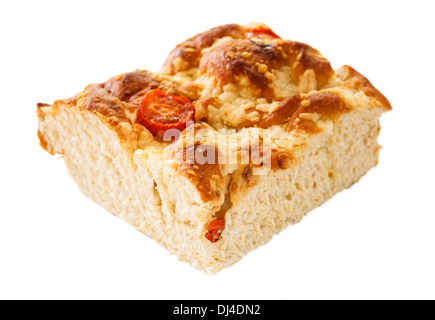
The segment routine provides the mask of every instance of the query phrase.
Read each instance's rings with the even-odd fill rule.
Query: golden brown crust
[[[241,78],[245,77],[249,78],[249,90],[258,98],[265,98],[270,102],[277,101],[279,108],[271,113],[258,111],[254,107],[246,111],[246,117],[233,124],[225,123],[228,127],[239,129],[255,126],[267,128],[273,125],[285,125],[299,108],[304,98],[302,94],[291,95],[283,100],[275,96],[272,72],[289,66],[291,82],[300,83],[310,70],[314,74],[317,89],[323,86],[335,75],[329,62],[315,49],[303,43],[281,39],[251,41],[242,39],[246,28],[235,24],[231,24],[218,27],[202,33],[178,45],[168,57],[167,64],[171,66],[177,57],[189,62],[184,70],[199,67],[202,72],[217,79],[218,85],[223,86],[229,83],[240,86]],[[129,110],[134,113],[140,101],[149,90],[159,89],[171,95],[181,95],[191,100],[196,107],[195,121],[209,121],[209,105],[219,105],[215,97],[203,97],[197,101],[201,95],[201,86],[192,80],[182,84],[170,77],[139,70],[114,77],[106,82],[89,86],[80,95],[62,101],[73,106],[81,99],[79,106],[96,113],[105,118],[111,118],[112,123],[115,117],[119,122],[132,121],[125,111]],[[350,67],[346,66],[337,72],[337,77],[343,81],[342,87],[364,92],[368,96],[377,100],[389,111],[391,106],[386,98],[362,75]],[[328,106],[330,98],[322,103],[322,97],[329,97],[318,93],[309,94],[309,99],[315,99],[321,115],[332,111]],[[307,125],[307,121],[294,119],[288,129],[295,128],[296,124],[314,133]],[[232,37],[211,48],[222,37]],[[259,114],[259,120],[253,121],[254,113]],[[319,106],[326,105],[326,109]],[[208,48],[205,52],[201,50]],[[181,71],[175,68],[176,72]]]
[[[146,70],[137,70],[116,76],[101,84],[94,84],[87,87],[84,92],[100,94],[103,88],[114,97],[123,102],[129,104],[123,104],[129,106],[137,106],[142,98],[151,90],[156,89],[162,90],[169,95],[178,95],[183,96],[191,100],[196,100],[199,94],[199,87],[192,83],[188,83],[181,85],[177,82],[171,79],[158,79],[158,75]],[[68,102],[77,103],[77,95]],[[105,96],[109,96],[107,93]]]
[[[210,77],[216,77],[218,84],[222,87],[229,83],[238,84],[244,81],[240,78],[245,76],[249,79],[252,92],[256,97],[265,97],[269,102],[276,98],[271,84],[272,80],[271,73],[275,70],[280,70],[285,66],[289,66],[291,71],[291,77],[296,84],[300,84],[306,72],[311,69],[314,73],[316,81],[316,87],[323,86],[334,74],[330,64],[318,51],[307,45],[302,43],[290,41],[275,40],[268,42],[263,42],[243,40],[238,39],[224,42],[205,54],[202,58],[200,64],[200,69],[201,73],[205,73]]]
[[[344,81],[345,81],[342,86],[351,89],[355,91],[362,91],[364,94],[377,100],[381,103],[386,111],[392,110],[392,107],[389,101],[380,91],[376,89],[370,81],[360,73],[351,67],[346,65],[337,70],[337,77]]]
[[[159,88],[160,82],[154,79],[153,74],[148,71],[134,71],[117,76],[110,79],[104,84],[104,88],[110,92],[120,100],[126,102],[130,101],[130,98],[142,91],[147,91]]]
[[[300,102],[302,101],[301,97],[298,93],[297,95],[292,96],[281,101],[278,109],[270,114],[264,116],[260,122],[258,127],[264,128],[268,128],[274,125],[278,125],[285,124],[288,120],[296,111],[300,106]]]
[[[292,131],[297,129],[302,130],[308,133],[315,134],[319,132],[319,129],[313,120],[301,117],[302,114],[315,114],[326,117],[330,119],[336,118],[337,116],[352,111],[341,97],[334,93],[330,92],[320,92],[308,96],[301,102],[301,106],[296,110],[287,123],[287,130]]]
[[[199,63],[201,55],[201,51],[205,48],[209,47],[218,39],[228,36],[235,38],[243,38],[244,28],[236,24],[229,24],[216,27],[205,32],[199,34],[179,44],[176,48],[172,50],[163,66],[169,69],[171,74],[173,74],[195,68],[199,67]]]
[[[37,110],[38,110],[45,107],[49,107],[51,106],[50,104],[42,103],[37,103]]]
[[[283,50],[288,56],[292,69],[294,79],[300,82],[304,74],[308,70],[313,70],[315,74],[318,88],[323,86],[334,74],[334,72],[329,61],[322,56],[319,51],[304,43],[292,41],[286,41],[283,45]]]
[[[210,146],[202,145],[199,143],[194,143],[196,144],[180,149],[175,149],[173,156],[179,163],[178,172],[188,178],[196,188],[200,194],[203,201],[206,202],[219,200],[221,198],[224,179],[218,163],[218,152],[216,146]],[[205,157],[210,158],[210,152],[211,156],[214,160],[209,162],[201,163],[197,162],[197,157],[194,157],[193,162],[188,160],[189,154],[196,154],[200,153],[205,155]]]
[[[127,116],[125,111],[127,107],[118,98],[113,95],[107,90],[103,88],[93,88],[86,91],[78,96],[77,106],[92,112],[96,112],[107,118],[115,118],[122,122],[131,122]]]
[[[266,76],[266,72],[272,70],[281,68],[285,61],[285,54],[280,50],[278,43],[265,43],[243,40],[230,40],[218,46],[214,49],[204,55],[200,64],[200,71],[216,78],[221,87],[229,83],[238,83],[241,77],[246,76],[250,81],[254,95],[259,96],[263,96],[269,101],[274,98],[273,90],[270,86],[270,81]]]

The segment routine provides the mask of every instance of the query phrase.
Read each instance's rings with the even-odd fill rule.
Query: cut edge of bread
[[[247,253],[271,240],[273,236],[292,224],[299,222],[308,212],[320,205],[342,190],[351,186],[371,169],[377,165],[380,147],[377,140],[380,131],[379,118],[385,110],[366,106],[353,109],[324,124],[323,130],[310,136],[295,153],[297,164],[285,170],[274,170],[242,192],[226,195],[226,202],[232,202],[225,214],[226,225],[220,240],[215,243],[208,241],[204,235],[210,219],[216,212],[216,202],[205,202],[201,200],[195,186],[188,180],[180,176],[170,164],[166,163],[159,148],[143,150],[124,138],[96,113],[71,106],[66,103],[58,102],[53,106],[46,105],[38,107],[39,135],[43,147],[52,154],[62,154],[69,172],[84,194],[112,213],[126,221],[177,255],[179,259],[209,273],[215,273],[237,262]]]

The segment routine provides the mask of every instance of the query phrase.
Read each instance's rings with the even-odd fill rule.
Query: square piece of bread
[[[315,49],[303,43],[282,39],[265,25],[254,23],[247,26],[233,24],[221,26],[202,33],[178,45],[169,55],[161,71],[156,73],[140,70],[116,76],[104,83],[90,85],[74,97],[56,101],[51,105],[38,104],[39,136],[42,147],[50,153],[63,155],[69,172],[85,195],[141,231],[196,268],[214,273],[235,263],[252,250],[268,242],[271,238],[289,225],[299,222],[306,214],[342,190],[351,186],[377,164],[380,147],[377,141],[380,130],[379,119],[383,112],[391,110],[389,102],[366,78],[348,65],[334,71],[328,61]],[[186,116],[186,123],[178,123],[172,140],[155,128],[175,127],[173,118],[149,119],[146,112],[168,112],[164,106],[145,103],[156,92],[193,109]]]

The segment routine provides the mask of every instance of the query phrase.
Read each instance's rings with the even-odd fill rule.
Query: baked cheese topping
[[[243,190],[255,184],[262,167],[267,167],[272,170],[285,170],[293,167],[298,161],[292,151],[303,146],[307,138],[331,127],[331,120],[358,107],[362,100],[366,106],[388,110],[392,109],[390,103],[366,78],[349,66],[345,66],[334,72],[329,62],[315,49],[303,43],[282,39],[264,24],[253,23],[246,26],[231,24],[218,27],[194,36],[174,48],[159,72],[139,70],[115,76],[104,83],[91,85],[74,97],[60,102],[93,112],[118,134],[121,140],[131,149],[156,150],[177,163],[177,172],[191,181],[200,194],[203,202],[215,202],[221,209],[227,201],[226,195],[230,189],[232,196],[243,194]],[[210,224],[206,237],[213,242],[218,240],[225,224],[223,209]],[[202,132],[198,135],[189,136],[189,128]],[[52,109],[55,113],[59,101],[55,102]],[[180,134],[173,134],[172,130],[178,130]],[[197,155],[189,160],[189,154]]]

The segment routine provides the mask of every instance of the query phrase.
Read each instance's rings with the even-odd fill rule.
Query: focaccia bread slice
[[[178,45],[169,55],[161,71],[156,73],[140,70],[116,76],[104,83],[91,85],[72,98],[56,101],[52,105],[38,104],[39,136],[42,147],[52,154],[62,154],[69,172],[85,195],[155,240],[196,268],[214,273],[235,263],[252,250],[268,242],[271,238],[289,225],[299,222],[307,213],[357,181],[377,164],[380,148],[377,139],[380,132],[379,117],[391,108],[389,102],[366,78],[347,65],[334,72],[328,61],[315,49],[305,44],[280,38],[264,24],[241,26],[233,24],[218,27],[198,35]],[[143,102],[156,92],[191,107],[193,111],[184,117],[189,121],[176,123],[180,132],[169,139],[155,127]],[[158,128],[166,128],[163,123],[173,126],[173,119],[159,119]]]

